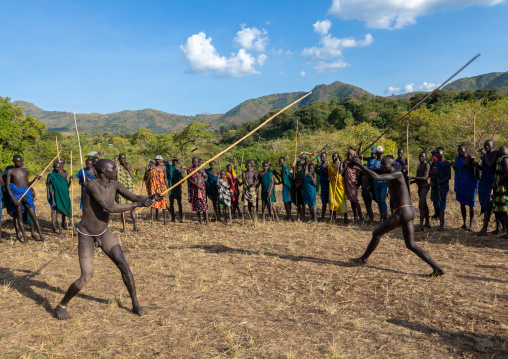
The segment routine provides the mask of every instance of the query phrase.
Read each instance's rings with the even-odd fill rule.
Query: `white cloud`
[[[384,91],[384,94],[388,95],[395,94],[399,93],[400,92],[400,88],[390,86],[389,88]]]
[[[335,71],[341,68],[345,68],[351,65],[347,63],[342,60],[338,60],[333,62],[328,63],[323,61],[320,61],[317,66],[313,67],[316,71],[320,72],[331,71],[329,72]]]
[[[493,6],[504,2],[506,0],[333,0],[332,4],[328,11],[328,13],[336,16],[343,20],[357,20],[364,21],[369,28],[398,29],[416,23],[416,18],[438,12],[448,11],[460,9],[472,6]]]
[[[423,84],[415,87],[415,83],[410,83],[405,85],[402,91],[401,92],[401,88],[395,87],[390,86],[389,88],[384,91],[384,94],[391,95],[391,94],[408,93],[414,92],[418,91],[429,92],[435,89],[437,86],[436,84],[428,82],[423,82]]]
[[[304,77],[306,75],[305,71],[301,71],[299,75],[302,77]]]
[[[257,61],[260,66],[263,66],[264,62],[266,61],[267,57],[265,54],[260,54],[258,57]]]
[[[183,53],[183,59],[188,62],[190,73],[213,73],[218,77],[242,77],[259,73],[255,68],[256,63],[262,65],[266,59],[260,56],[257,60],[242,48],[236,54],[232,52],[231,57],[220,56],[215,48],[211,43],[212,37],[207,38],[205,32],[200,32],[189,37],[185,45],[179,46]]]
[[[250,28],[244,27],[247,25],[241,24],[242,30],[238,31],[236,36],[233,41],[240,45],[240,47],[249,50],[264,51],[269,40],[265,29],[260,30],[254,27]]]
[[[349,37],[340,39],[328,34],[321,38],[319,45],[321,46],[316,46],[308,48],[304,48],[302,55],[307,57],[311,60],[317,60],[332,59],[337,57],[342,56],[342,52],[343,48],[368,46],[373,42],[373,38],[371,34],[367,34],[363,40],[357,40],[352,37]]]
[[[320,34],[324,35],[328,34],[329,30],[330,29],[332,24],[330,20],[325,20],[321,21],[317,21],[317,22],[313,24],[314,30],[314,32],[320,33]]]

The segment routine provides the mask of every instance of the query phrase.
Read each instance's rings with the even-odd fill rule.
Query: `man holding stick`
[[[18,221],[24,239],[24,243],[28,244],[28,239],[25,232],[23,224],[23,212],[27,210],[34,223],[39,234],[41,242],[44,240],[39,222],[35,214],[35,209],[33,193],[33,189],[28,188],[42,176],[38,175],[30,182],[28,180],[28,172],[27,168],[23,166],[24,160],[22,156],[18,155],[13,155],[14,168],[8,169],[6,183],[7,191],[12,200],[11,205],[11,212],[17,216]]]
[[[409,193],[404,175],[401,171],[393,171],[395,163],[395,159],[386,156],[381,160],[379,173],[373,171],[367,168],[356,158],[350,161],[348,165],[351,167],[356,166],[375,181],[386,181],[388,187],[396,208],[393,214],[382,223],[373,233],[372,239],[365,252],[361,257],[350,260],[351,264],[356,266],[365,265],[369,257],[374,251],[378,245],[382,235],[387,233],[400,226],[402,230],[407,248],[413,252],[424,261],[432,267],[433,271],[430,276],[444,275],[444,271],[436,264],[424,250],[416,245],[414,241],[414,225],[413,221],[416,215],[416,211],[411,203]]]
[[[59,236],[63,235],[62,227],[66,216],[71,219],[71,228],[74,230],[71,201],[69,193],[69,188],[71,184],[72,176],[67,182],[67,179],[62,172],[63,172],[62,165],[61,166],[62,161],[56,160],[53,165],[53,172],[48,174],[46,183],[47,195],[47,199],[51,209],[51,215],[53,230],[54,233],[59,232]],[[62,224],[58,220],[58,214],[62,214]]]
[[[123,281],[127,288],[131,297],[134,314],[143,315],[145,311],[138,303],[133,276],[126,261],[121,247],[108,225],[110,213],[120,213],[132,210],[137,207],[148,207],[152,205],[154,199],[159,201],[161,196],[157,193],[147,196],[138,196],[129,191],[120,183],[116,181],[117,175],[117,168],[113,160],[103,159],[97,162],[95,166],[98,175],[96,179],[89,182],[84,191],[83,206],[83,216],[77,228],[78,232],[78,253],[81,270],[81,277],[70,286],[61,302],[55,307],[55,315],[59,320],[71,318],[66,309],[68,302],[92,279],[93,271],[94,245],[101,248],[104,252],[115,264],[121,272]],[[122,204],[115,204],[115,196],[118,193],[134,203]]]

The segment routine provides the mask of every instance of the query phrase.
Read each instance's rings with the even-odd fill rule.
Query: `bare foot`
[[[71,318],[66,309],[66,308],[63,307],[59,305],[57,305],[55,309],[55,315],[57,319],[62,320],[66,320]]]
[[[147,314],[147,312],[143,307],[138,304],[137,306],[133,307],[133,313],[139,315],[137,316],[141,316]]]
[[[364,266],[368,263],[365,261],[360,257],[361,258],[351,258],[349,261],[352,266]]]
[[[499,234],[499,230],[497,229],[493,231],[488,234],[497,235]]]
[[[427,275],[430,278],[440,276],[445,274],[445,272],[441,269],[435,269],[431,274]]]
[[[424,226],[420,225],[421,226],[415,227],[415,232],[424,232]]]
[[[441,232],[445,231],[445,228],[444,227],[440,227],[436,230]]]
[[[45,239],[41,234],[40,239],[41,242],[45,242]]]

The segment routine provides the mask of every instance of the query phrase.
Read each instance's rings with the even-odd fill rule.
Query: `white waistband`
[[[77,232],[83,235],[88,236],[94,237],[99,236],[100,236],[106,232],[109,228],[109,225],[102,233],[93,235],[91,234],[86,234],[82,232],[79,230],[79,226],[76,226],[76,228]]]

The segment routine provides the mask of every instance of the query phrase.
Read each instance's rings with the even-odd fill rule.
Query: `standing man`
[[[329,186],[330,180],[328,174],[328,167],[330,162],[327,159],[327,153],[323,151],[320,155],[320,158],[318,158],[317,166],[318,172],[321,191],[320,195],[321,197],[322,208],[321,215],[321,221],[324,221],[325,216],[329,201],[329,190],[330,190]]]
[[[270,168],[272,164],[268,161],[264,161],[262,164],[263,170],[258,173],[258,178],[261,185],[262,212],[262,217],[263,223],[265,220],[265,210],[267,207],[269,212],[271,219],[277,221],[279,220],[276,207],[275,182],[272,169]]]
[[[155,163],[148,166],[148,168],[144,175],[147,185],[147,192],[149,196],[158,193],[162,193],[168,188],[168,184],[166,176],[166,166],[162,162],[164,158],[160,155],[155,155]],[[166,196],[162,196],[161,200],[155,200],[152,205],[151,210],[151,225],[153,225],[153,221],[155,212],[157,210],[156,221],[158,218],[158,210],[162,208],[164,225],[168,224],[167,223],[166,218],[166,212],[168,205],[166,200]]]
[[[205,219],[205,224],[208,225],[209,223],[208,209],[206,197],[206,174],[202,168],[187,179],[188,185],[188,199],[192,206],[192,211],[197,213],[200,225],[202,223],[201,214],[203,212]],[[189,174],[193,171],[200,166],[200,160],[196,157],[192,157],[192,166],[187,169],[187,174]]]
[[[507,231],[507,233],[501,238],[508,239],[508,147],[504,146],[501,146],[498,151],[498,156],[499,158],[497,162],[493,190],[493,201],[492,199],[493,209],[497,221],[502,223]]]
[[[401,167],[407,167],[407,159],[404,158],[404,149],[400,148],[397,152],[398,157],[396,161],[399,165]]]
[[[97,178],[95,169],[93,166],[93,161],[90,157],[85,162],[85,166],[83,169],[79,170],[76,176],[78,179],[81,189],[80,209],[83,209],[83,197],[85,188],[88,183],[93,180]]]
[[[427,195],[430,188],[428,181],[429,176],[430,172],[430,166],[426,160],[426,153],[422,151],[419,155],[419,159],[420,163],[417,169],[416,177],[410,177],[411,183],[415,183],[418,187],[419,204],[420,218],[420,225],[414,230],[417,232],[423,232],[425,227],[430,228],[430,218],[429,209],[427,203]],[[425,220],[425,226],[424,223],[424,218]]]
[[[212,202],[216,218],[216,222],[219,217],[218,200],[218,181],[220,174],[220,170],[215,167],[216,165],[215,161],[211,161],[209,164],[209,168],[204,170],[208,176],[206,184],[206,192],[207,196]]]
[[[170,165],[168,161],[164,161],[167,169],[166,175],[167,173],[168,186],[170,188],[181,180],[185,176],[183,172],[185,167],[179,165],[181,162],[181,158],[173,157]],[[170,211],[172,223],[176,220],[174,204],[175,200],[177,201],[178,209],[179,213],[180,223],[183,223],[182,191],[182,184],[181,184],[170,190],[170,196],[169,194],[170,204]]]
[[[494,140],[487,140],[484,144],[484,148],[479,151],[482,155],[481,161],[481,165],[477,164],[477,168],[481,169],[481,178],[478,187],[478,192],[481,208],[481,212],[484,216],[483,221],[483,226],[477,236],[485,236],[487,232],[492,210],[491,196],[494,177],[496,169],[496,161],[498,153],[494,149]]]
[[[53,230],[54,233],[59,232],[59,236],[63,235],[62,227],[57,217],[57,214],[62,213],[62,223],[65,217],[69,217],[71,221],[71,228],[74,230],[71,199],[70,200],[69,189],[72,177],[68,182],[62,173],[61,161],[56,160],[53,165],[53,172],[48,174],[46,184],[48,202],[51,208],[51,215]]]
[[[292,202],[294,194],[294,191],[292,183],[293,175],[289,169],[285,164],[285,157],[279,157],[279,164],[281,167],[279,182],[283,185],[282,190],[283,202],[285,207],[286,215],[286,220],[293,222],[292,213],[291,214],[292,208]],[[274,170],[274,174],[278,175],[277,174]]]
[[[242,174],[241,182],[238,185],[243,186],[242,197],[242,201],[244,202],[243,217],[243,223],[245,223],[246,215],[247,211],[248,211],[255,225],[257,219],[257,210],[256,206],[257,196],[256,189],[259,184],[258,178],[258,174],[257,170],[253,169],[253,161],[249,159],[246,163],[246,170]]]
[[[65,295],[55,308],[55,316],[61,320],[71,318],[66,309],[70,300],[92,279],[94,268],[93,264],[94,252],[94,245],[101,248],[106,255],[112,260],[121,272],[123,281],[128,290],[131,297],[134,313],[140,316],[146,312],[138,303],[134,279],[121,247],[108,225],[110,213],[122,213],[138,207],[148,207],[152,205],[152,199],[160,199],[159,193],[148,196],[138,196],[129,191],[120,183],[116,181],[117,175],[117,169],[113,160],[103,159],[96,163],[98,178],[92,181],[86,186],[84,195],[83,216],[77,228],[78,232],[78,253],[81,272],[80,278],[71,284]],[[114,197],[118,193],[134,203],[122,204],[115,204]]]
[[[334,152],[332,155],[332,161],[328,167],[328,175],[330,180],[329,185],[329,207],[333,215],[332,221],[336,218],[336,213],[344,213],[344,221],[347,222],[347,205],[345,192],[344,179],[341,173],[343,168],[341,159],[338,153]]]
[[[386,181],[374,181],[374,186],[373,184],[374,192],[375,196],[374,197],[378,205],[379,210],[381,218],[380,222],[384,222],[387,218],[387,206],[386,202],[387,192],[387,185]],[[381,161],[384,154],[384,150],[382,146],[376,146],[376,156],[375,169],[381,169]]]
[[[474,228],[474,211],[476,196],[476,192],[478,184],[478,180],[475,176],[475,164],[474,157],[468,154],[466,145],[463,144],[458,147],[458,155],[455,162],[451,164],[455,171],[454,182],[454,189],[456,193],[456,200],[460,203],[463,222],[463,226],[461,228],[472,232]],[[469,227],[467,224],[467,207],[469,207]]]
[[[451,165],[449,161],[445,159],[445,152],[443,148],[439,147],[436,150],[437,160],[434,165],[435,183],[436,190],[435,197],[434,205],[439,211],[440,226],[437,231],[444,231],[445,229],[446,222],[445,218],[446,200],[447,193],[449,192],[449,181],[451,178]]]
[[[352,159],[356,157],[356,152],[351,149],[347,151],[346,159],[343,164],[344,168],[344,172],[343,175],[345,183],[345,189],[346,199],[350,201],[351,206],[353,213],[354,219],[354,223],[363,224],[363,218],[360,205],[358,201],[358,189],[357,185],[358,181],[358,174],[357,170],[351,167],[347,166]]]
[[[115,156],[115,163],[117,163],[117,181],[121,183],[128,191],[133,192],[134,190],[134,186],[133,182],[134,176],[133,170],[131,164],[126,161],[126,155],[123,153],[118,154],[120,155]],[[139,231],[137,224],[137,219],[136,214],[134,208],[131,211],[131,217],[133,224],[133,231]],[[119,192],[115,196],[115,202],[121,204],[130,203],[128,199],[124,198]],[[121,212],[124,233],[126,233],[126,217],[125,212]]]
[[[28,244],[28,239],[25,232],[23,224],[23,212],[27,211],[30,216],[33,220],[41,241],[44,241],[40,225],[35,213],[35,209],[33,193],[33,189],[29,188],[35,181],[42,177],[38,174],[32,181],[28,182],[28,170],[23,166],[24,160],[22,156],[18,155],[13,155],[14,168],[7,170],[7,179],[6,183],[7,191],[12,200],[11,205],[11,212],[16,215],[24,239],[24,243]],[[22,199],[21,198],[25,192],[27,192]]]

